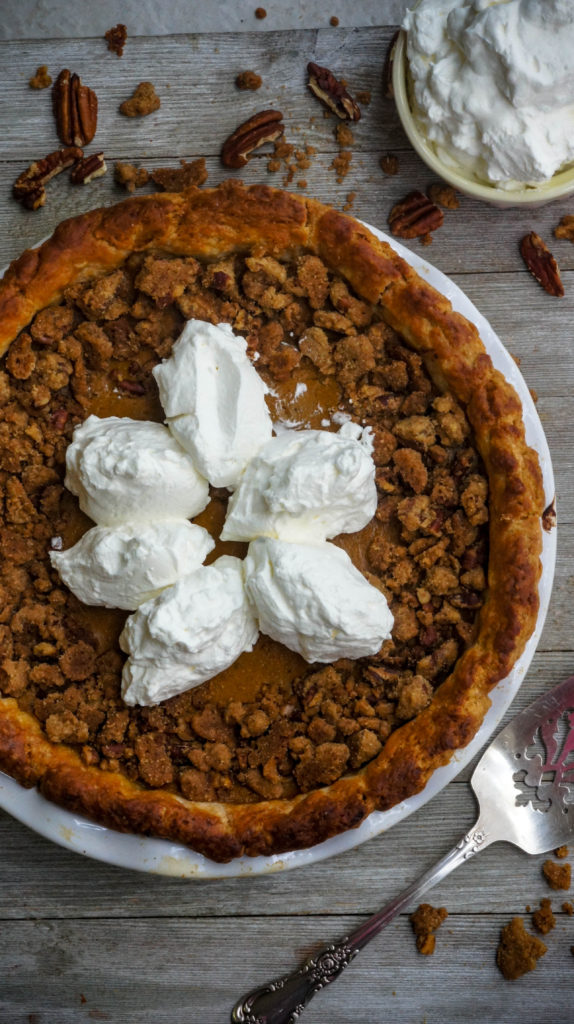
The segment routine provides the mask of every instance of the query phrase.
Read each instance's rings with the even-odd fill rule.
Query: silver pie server
[[[307,960],[298,970],[252,991],[236,1004],[231,1015],[232,1024],[294,1024],[315,993],[335,980],[362,949],[397,915],[457,867],[494,842],[502,840],[512,843],[531,855],[552,851],[574,837],[574,680],[573,676],[540,698],[513,719],[487,748],[473,774],[471,784],[479,803],[479,816],[474,826],[449,853],[390,903],[348,935]]]

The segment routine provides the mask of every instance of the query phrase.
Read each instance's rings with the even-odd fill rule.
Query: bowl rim
[[[427,166],[452,186],[469,195],[479,199],[509,206],[525,206],[544,203],[568,196],[574,189],[574,166],[559,172],[546,182],[531,186],[524,185],[517,189],[503,189],[496,186],[478,182],[454,170],[445,164],[425,140],[418,128],[412,112],[407,90],[407,63],[406,46],[407,34],[405,30],[401,29],[393,48],[392,59],[392,81],[395,103],[402,126],[412,146]]]

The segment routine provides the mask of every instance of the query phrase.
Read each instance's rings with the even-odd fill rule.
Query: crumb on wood
[[[423,902],[409,918],[415,935],[417,950],[422,954],[428,956],[434,953],[436,941],[435,933],[447,917],[448,913],[444,907],[436,908],[429,904]]]
[[[187,162],[181,159],[179,168],[159,168],[151,172],[151,179],[160,189],[166,191],[179,192],[191,187],[200,187],[206,182],[208,175],[204,158],[199,158],[193,161]]]
[[[28,83],[31,89],[41,90],[49,87],[52,83],[52,78],[48,73],[47,65],[42,65],[37,68],[35,75],[30,78]]]
[[[433,240],[433,236],[428,232],[420,237],[421,244],[426,247],[432,244]]]
[[[338,17],[334,15],[330,17],[329,24],[333,27],[338,27],[339,25],[339,19]]]
[[[344,211],[348,211],[352,209],[357,195],[356,191],[352,191],[347,194],[346,202],[343,208]]]
[[[254,12],[255,18],[259,20],[264,20],[267,16],[267,12],[265,8],[261,7],[257,7]]]
[[[133,164],[121,162],[116,162],[114,166],[114,181],[131,193],[143,186],[149,181],[150,176],[148,171],[143,167],[137,167]]]
[[[563,239],[574,243],[574,215],[564,215],[558,225],[554,230],[554,234],[557,239]]]
[[[118,57],[122,57],[127,37],[127,27],[123,24],[120,23],[106,31],[104,37],[107,43],[107,47],[109,51],[116,53]]]
[[[570,888],[571,880],[571,868],[570,864],[558,864],[547,859],[542,866],[542,872],[547,882],[552,889],[557,890],[566,890]]]
[[[339,146],[343,148],[348,148],[354,144],[354,136],[351,129],[347,123],[342,121],[337,124],[335,130],[335,137]]]
[[[570,901],[566,901],[562,903],[561,908],[563,912],[569,916],[574,916],[574,905]]]
[[[540,908],[533,912],[532,917],[532,922],[536,930],[542,934],[546,934],[554,928],[556,924],[556,919],[551,908],[551,902],[549,898],[543,898],[540,902]]]
[[[361,90],[356,95],[357,100],[360,105],[367,106],[371,103],[372,95],[370,90]]]
[[[459,208],[460,202],[455,191],[451,186],[440,183],[435,183],[430,186],[428,190],[428,196],[432,202],[446,209],[455,210]]]
[[[303,179],[302,179],[297,182],[297,187],[302,190],[307,188],[308,186],[307,180]]]
[[[139,83],[130,98],[121,103],[119,109],[121,114],[128,117],[139,117],[146,116],[159,109],[161,102],[152,83],[145,81]]]
[[[387,175],[394,176],[399,172],[399,161],[397,156],[388,152],[380,158],[380,166],[383,172]]]
[[[336,179],[338,183],[342,183],[349,171],[352,160],[352,153],[347,150],[343,150],[336,156],[335,156],[330,166],[336,173]]]
[[[246,70],[241,72],[236,76],[235,83],[238,89],[245,91],[256,91],[262,86],[262,76],[251,70]]]
[[[565,859],[568,855],[569,851],[567,845],[563,845],[554,850],[554,856],[560,859]]]
[[[507,980],[514,980],[535,969],[537,962],[547,951],[546,945],[538,938],[525,931],[523,920],[519,917],[514,917],[509,924],[502,928],[496,955],[496,963],[503,976]]]

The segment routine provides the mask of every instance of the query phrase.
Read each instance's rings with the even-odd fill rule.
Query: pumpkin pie
[[[538,611],[543,493],[538,457],[525,441],[520,399],[488,357],[477,331],[395,253],[357,221],[318,202],[262,186],[234,184],[140,197],[63,222],[48,241],[13,262],[0,285],[0,481],[3,515],[0,539],[0,768],[26,786],[37,786],[48,799],[115,829],[180,841],[216,861],[307,847],[357,825],[374,809],[384,810],[422,790],[433,772],[474,736],[489,706],[489,691],[509,672],[533,630]],[[65,456],[74,428],[90,414],[162,420],[152,368],[166,356],[189,318],[228,323],[246,339],[253,364],[269,386],[272,416],[291,426],[335,429],[342,416],[372,427],[379,507],[364,530],[336,538],[360,571],[386,595],[395,619],[392,636],[373,657],[312,665],[268,637],[210,681],[152,707],[127,707],[119,694],[124,657],[118,644],[126,613],[84,605],[67,590],[50,564],[50,550],[69,548],[92,524],[64,486]],[[212,488],[208,508],[195,519],[217,538],[225,517],[228,492]],[[218,542],[208,561],[226,553],[243,556],[247,545]]]

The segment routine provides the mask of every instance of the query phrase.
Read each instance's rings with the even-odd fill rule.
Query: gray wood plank
[[[1,1024],[74,1024],[81,1020],[109,1020],[117,1024],[190,1024],[227,1024],[232,1004],[247,990],[293,968],[324,942],[338,939],[357,922],[354,918],[342,916],[328,919],[266,919],[133,921],[27,922],[15,924],[0,937],[0,969],[3,978],[0,996]],[[391,1019],[398,1024],[466,1024],[477,1017],[486,1024],[571,1024],[572,921],[561,914],[555,931],[547,937],[548,951],[534,972],[515,982],[504,982],[494,963],[499,933],[509,916],[472,917],[451,915],[442,926],[433,958],[423,958],[417,953],[409,923],[404,916],[390,925],[385,934],[364,950],[342,978],[316,997],[305,1012],[305,1024],[370,1024]]]
[[[150,167],[184,157],[207,156],[211,185],[231,175],[219,163],[218,153],[223,140],[251,113],[269,106],[284,111],[287,139],[298,145],[309,143],[318,149],[311,166],[296,177],[309,183],[306,192],[342,208],[350,192],[356,192],[353,213],[385,229],[390,208],[412,188],[426,188],[435,178],[411,149],[399,124],[394,104],[381,96],[379,72],[392,29],[372,28],[345,32],[315,32],[198,36],[135,40],[121,62],[107,54],[100,40],[46,41],[0,44],[0,73],[4,85],[0,98],[0,129],[3,139],[0,191],[8,196],[13,180],[26,165],[57,146],[48,90],[37,94],[28,88],[27,79],[39,63],[47,63],[54,75],[63,66],[79,69],[100,98],[99,130],[91,148],[102,147],[110,163],[117,159],[143,161]],[[448,273],[521,271],[526,307],[538,288],[525,272],[517,249],[521,236],[533,229],[548,239],[563,269],[574,269],[574,246],[552,239],[552,229],[569,207],[566,201],[535,210],[499,210],[463,197],[459,211],[446,213],[444,227],[436,232],[431,250],[421,250],[418,240],[411,244]],[[0,211],[0,261],[14,258],[24,245],[34,244],[64,218],[123,196],[108,176],[85,188],[71,188],[61,179],[51,184],[46,208],[34,214],[19,210],[13,201],[6,202]],[[306,87],[305,67],[310,56],[346,76],[355,91],[370,89],[373,98],[355,129],[354,158],[347,178],[339,184],[330,165],[337,148],[334,139],[335,117],[323,118],[323,109]],[[120,116],[116,107],[138,81],[152,77],[163,102],[161,109],[146,119],[130,119]],[[248,182],[263,181],[280,186],[283,176],[267,174],[265,157],[258,156],[238,175]],[[237,71],[249,67],[262,73],[265,85],[256,93],[240,93],[233,84]],[[395,177],[383,176],[378,164],[379,157],[390,150],[400,155],[400,173]],[[546,299],[534,312],[566,304]]]

